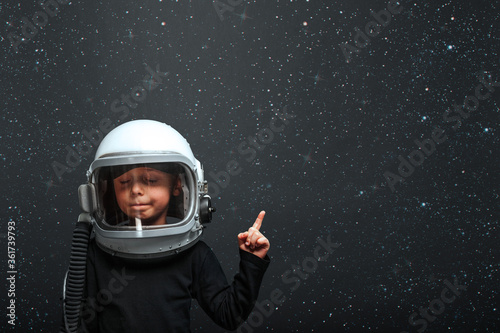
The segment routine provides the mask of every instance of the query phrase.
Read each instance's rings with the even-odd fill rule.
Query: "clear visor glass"
[[[192,199],[190,192],[194,190],[194,186],[191,175],[186,167],[179,163],[151,163],[102,167],[96,170],[93,178],[97,187],[98,201],[97,221],[103,228],[111,230],[139,230],[163,227],[167,225],[182,223],[188,214]]]

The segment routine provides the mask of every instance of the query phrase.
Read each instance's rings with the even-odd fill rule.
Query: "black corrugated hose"
[[[80,315],[84,291],[86,272],[86,262],[88,246],[92,225],[87,216],[83,217],[81,215],[74,229],[71,251],[69,269],[65,281],[65,289],[63,303],[64,320],[63,325],[60,330],[60,333],[70,333],[77,332],[80,324]]]

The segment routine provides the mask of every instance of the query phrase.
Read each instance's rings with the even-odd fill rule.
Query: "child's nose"
[[[144,192],[144,188],[142,183],[138,181],[134,181],[132,185],[132,186],[131,190],[133,194],[143,194]]]

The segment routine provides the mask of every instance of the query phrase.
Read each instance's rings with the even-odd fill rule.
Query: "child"
[[[90,240],[87,251],[84,294],[85,300],[79,321],[79,330],[85,332],[190,332],[190,315],[191,299],[195,299],[212,320],[225,329],[234,330],[249,316],[256,301],[263,276],[269,264],[269,241],[259,232],[265,212],[260,212],[253,226],[237,236],[240,252],[239,271],[229,285],[216,256],[205,243],[199,240],[203,227],[202,223],[210,222],[212,211],[201,164],[194,158],[188,144],[180,134],[167,125],[155,121],[141,120],[126,123],[111,131],[101,143],[89,171],[89,183],[80,190],[81,205],[89,214],[95,236]]]

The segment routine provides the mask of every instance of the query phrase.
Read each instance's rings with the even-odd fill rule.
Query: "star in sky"
[[[157,86],[164,85],[164,83],[160,82],[157,81],[153,75],[151,75],[149,79],[143,81],[147,87],[147,88],[150,92],[153,86]],[[168,72],[164,72],[165,75],[167,75],[170,73]]]
[[[405,264],[407,266],[411,269],[413,270],[411,266],[412,265],[411,261],[407,260],[409,259],[404,258]]]
[[[373,184],[372,187],[371,185],[372,193],[380,189],[380,187],[378,183]]]
[[[240,24],[242,24],[247,18],[252,19],[252,17],[249,17],[246,13],[246,5],[243,12],[244,13],[238,14],[234,14],[238,16],[239,16],[240,20]]]
[[[256,111],[259,117],[261,114],[264,110],[259,106],[255,111]]]
[[[132,40],[137,36],[133,34],[132,29],[129,29],[128,31],[128,35],[125,37],[128,38],[131,40]]]
[[[313,162],[317,162],[311,158],[311,153],[312,149],[309,149],[309,151],[307,155],[300,155],[304,160],[302,166],[303,168],[305,165],[305,164],[312,161]]]
[[[229,152],[229,154],[231,157],[238,152],[234,149],[231,149]]]
[[[239,208],[235,205],[233,204],[235,203],[232,203],[230,209],[233,213],[233,215],[236,215],[236,212]]]
[[[55,187],[57,187],[57,184],[56,186],[53,180],[53,178],[51,175],[51,178],[49,180],[45,181],[39,181],[46,186],[46,189],[45,194],[47,194],[50,189],[50,188]]]
[[[391,273],[395,275],[396,277],[402,270],[402,269],[399,264],[394,264],[396,265],[392,268]]]
[[[310,78],[313,78],[315,82],[314,84],[316,85],[319,82],[323,80],[326,80],[324,79],[320,76],[319,72],[314,76],[310,76]]]

